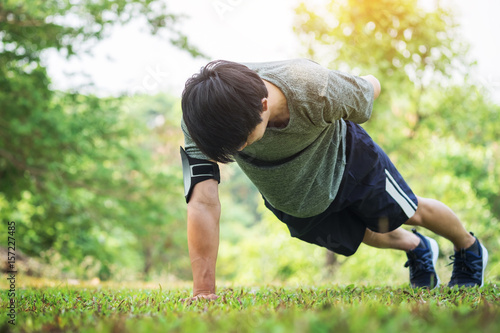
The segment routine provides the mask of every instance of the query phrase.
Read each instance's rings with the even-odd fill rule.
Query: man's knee
[[[417,196],[418,200],[418,206],[416,211],[414,215],[405,222],[405,224],[410,225],[418,226],[422,226],[424,220],[423,216],[424,216],[428,206],[427,199],[422,198]]]

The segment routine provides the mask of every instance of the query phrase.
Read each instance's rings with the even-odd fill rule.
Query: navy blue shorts
[[[399,227],[415,214],[418,203],[417,199],[387,155],[371,138],[362,127],[346,120],[347,127],[346,142],[346,168],[336,198],[326,211],[316,216],[305,218],[298,218],[287,214],[273,207],[265,200],[266,207],[272,211],[289,228],[291,235],[304,241],[324,247],[336,253],[349,256],[355,253],[362,241],[367,228],[373,231],[382,233],[391,231]]]

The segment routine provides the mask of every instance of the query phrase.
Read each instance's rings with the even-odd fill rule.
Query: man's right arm
[[[219,242],[219,224],[221,208],[218,193],[218,182],[212,178],[195,185],[187,207],[187,232],[189,252],[193,276],[193,296],[199,298],[204,298],[215,299],[215,273]]]

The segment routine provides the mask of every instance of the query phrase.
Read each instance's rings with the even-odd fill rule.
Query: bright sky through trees
[[[130,92],[154,92],[164,90],[179,94],[187,77],[197,71],[207,60],[201,59],[193,60],[188,54],[175,49],[167,42],[148,35],[146,31],[141,33],[142,25],[137,22],[124,27],[115,27],[108,38],[99,43],[93,50],[94,56],[82,56],[69,62],[52,53],[48,54],[49,72],[56,88],[76,87],[85,82],[94,82],[95,86],[89,90],[102,95],[114,94],[125,91]],[[293,9],[299,1],[279,0],[191,0],[187,1],[167,1],[174,12],[188,15],[180,29],[191,38],[192,43],[199,47],[212,59],[225,59],[239,61],[258,61],[275,60],[299,56],[299,46],[292,31],[293,17]],[[475,1],[459,0],[449,1],[453,9],[455,9],[465,37],[472,45],[471,54],[479,62],[477,79],[491,88],[496,100],[500,100],[500,46],[497,33],[500,29],[500,22],[495,17],[500,11],[500,2],[493,0],[479,0]],[[68,76],[73,72],[85,72],[91,77],[77,76]],[[423,0],[424,4],[432,3],[436,0]],[[310,0],[307,2],[323,2],[326,0]]]

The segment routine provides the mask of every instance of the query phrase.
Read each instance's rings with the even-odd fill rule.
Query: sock
[[[427,248],[422,240],[423,239],[421,239],[417,247],[415,248],[421,248],[425,249]]]
[[[480,254],[479,247],[479,243],[477,239],[476,240],[473,245],[466,249],[466,251],[471,252],[476,255],[479,256]]]

